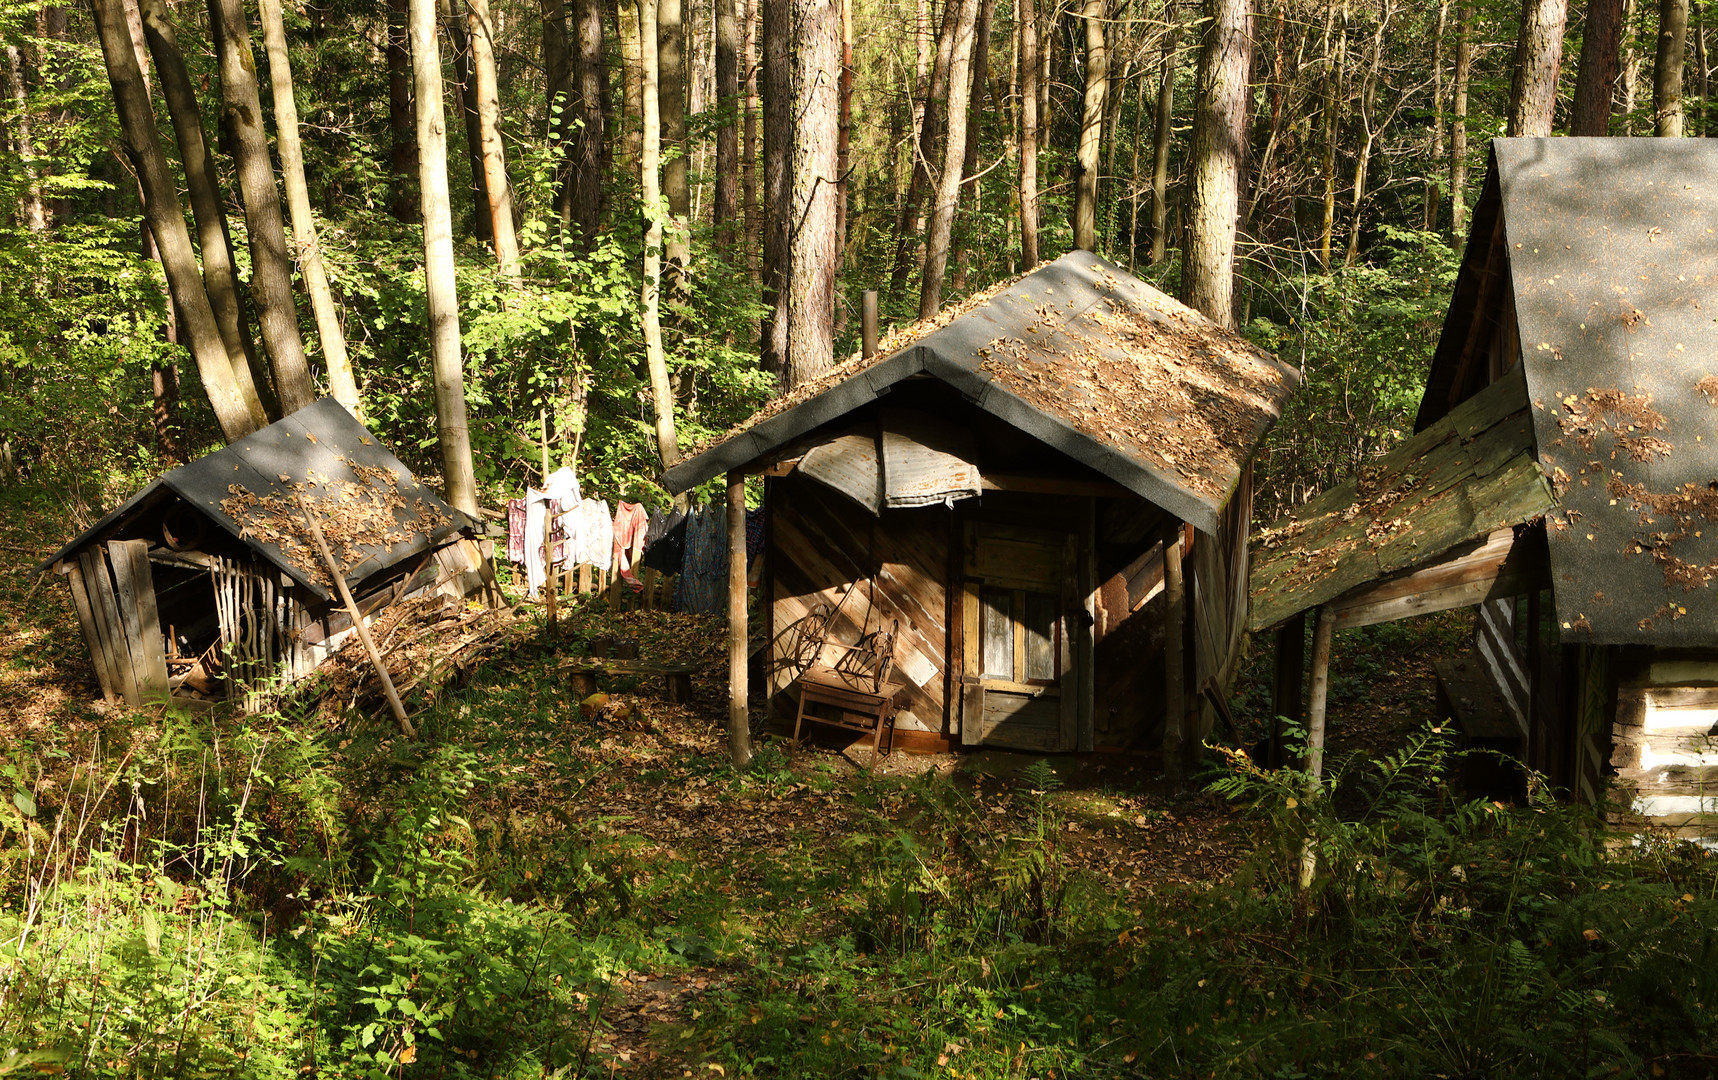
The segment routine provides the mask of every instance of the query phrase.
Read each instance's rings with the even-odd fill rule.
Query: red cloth
[[[642,584],[631,572],[632,567],[642,555],[648,526],[648,513],[642,504],[623,502],[617,503],[617,511],[614,523],[614,566],[627,583],[636,589],[642,589]]]

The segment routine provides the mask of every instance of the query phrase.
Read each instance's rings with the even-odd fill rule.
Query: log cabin
[[[313,512],[367,623],[394,602],[434,592],[460,598],[493,588],[493,572],[476,524],[419,483],[404,465],[333,399],[324,399],[153,481],[39,565],[66,578],[103,695],[111,703],[205,702],[243,696],[263,679],[294,681],[308,675],[343,645],[354,626],[303,516]]]
[[[1299,381],[1294,369],[1099,257],[1076,251],[942,313],[765,406],[755,417],[664,473],[664,484],[678,493],[726,474],[732,515],[737,484],[764,477],[766,692],[773,706],[792,715],[800,677],[819,660],[820,638],[808,648],[803,626],[826,617],[830,637],[847,646],[880,629],[895,628],[894,669],[900,691],[891,742],[906,748],[996,747],[1043,752],[1162,748],[1174,755],[1198,746],[1232,677],[1244,627],[1251,456]],[[744,609],[731,618],[744,638]]]
[[[1319,611],[1313,657],[1331,630],[1460,606],[1476,608],[1472,654],[1439,666],[1439,696],[1474,744],[1506,750],[1578,800],[1605,805],[1616,824],[1710,839],[1718,818],[1718,469],[1718,145],[1699,140],[1522,138],[1496,140],[1411,439],[1362,471],[1359,480],[1300,508],[1262,531],[1252,578],[1252,628],[1278,627],[1278,713],[1298,711],[1306,612]]]

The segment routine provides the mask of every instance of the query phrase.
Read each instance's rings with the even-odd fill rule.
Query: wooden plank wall
[[[1628,664],[1619,672],[1609,760],[1617,775],[1612,797],[1620,808],[1619,823],[1632,826],[1647,825],[1687,838],[1718,841],[1718,649],[1701,654],[1656,655]]]
[[[1094,718],[1096,748],[1121,749],[1136,745],[1143,736],[1160,727],[1163,719],[1164,655],[1164,620],[1165,616],[1163,543],[1149,543],[1132,561],[1117,567],[1100,567],[1094,607],[1095,687]]]
[[[790,649],[796,624],[821,602],[836,611],[832,637],[850,645],[863,633],[900,618],[895,680],[905,684],[897,728],[950,735],[945,682],[949,644],[946,583],[952,510],[942,506],[887,510],[878,518],[814,481],[790,475],[772,484],[770,512],[773,621],[769,668],[770,698],[789,690],[795,673]]]
[[[1208,682],[1214,682],[1219,695],[1226,699],[1238,665],[1248,613],[1249,541],[1253,496],[1252,471],[1250,463],[1221,515],[1215,537],[1199,536],[1190,553],[1190,617],[1193,623],[1195,678],[1187,688],[1189,707],[1198,707],[1198,723],[1194,734],[1199,741],[1210,737],[1217,716],[1201,691]]]
[[[1477,606],[1475,616],[1475,655],[1507,707],[1523,739],[1523,750],[1529,734],[1528,719],[1531,707],[1531,699],[1527,657],[1517,641],[1516,628],[1517,600],[1512,597],[1484,601]]]

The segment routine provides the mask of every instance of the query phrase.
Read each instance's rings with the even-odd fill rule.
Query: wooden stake
[[[1182,560],[1185,531],[1181,523],[1177,522],[1172,537],[1166,542],[1164,559],[1166,608],[1165,647],[1165,727],[1162,748],[1165,772],[1173,781],[1182,777],[1185,745],[1186,699],[1184,651],[1186,615],[1186,598]]]
[[[547,621],[548,632],[552,635],[558,633],[558,592],[553,560],[552,533],[554,525],[554,517],[546,501],[545,506],[545,522],[543,535]],[[550,466],[549,445],[546,410],[539,410],[540,429],[541,467],[544,488],[547,488]]]
[[[728,728],[730,755],[735,767],[745,767],[753,755],[750,739],[747,664],[748,625],[747,620],[745,475],[738,470],[727,473],[727,521],[729,566],[728,585],[729,674],[730,692]]]
[[[364,623],[362,614],[312,512],[301,494],[294,494],[312,537],[320,552],[344,606],[353,623],[354,629],[378,676],[392,711],[405,738],[416,739],[416,733],[380,654]]]
[[[1319,608],[1314,630],[1308,717],[1308,739],[1306,769],[1309,777],[1306,795],[1309,802],[1320,794],[1326,727],[1331,649],[1336,614],[1334,608],[1326,605]],[[1316,853],[1310,841],[1302,849],[1299,884],[1302,890],[1309,888],[1316,870]]]

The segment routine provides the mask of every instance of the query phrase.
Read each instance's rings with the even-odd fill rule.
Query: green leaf
[[[142,913],[143,932],[146,946],[150,955],[155,956],[160,954],[161,934],[161,926],[153,910],[145,908]]]
[[[18,810],[26,817],[33,818],[37,815],[37,807],[32,797],[26,792],[21,789],[15,789],[13,796],[13,801]]]

